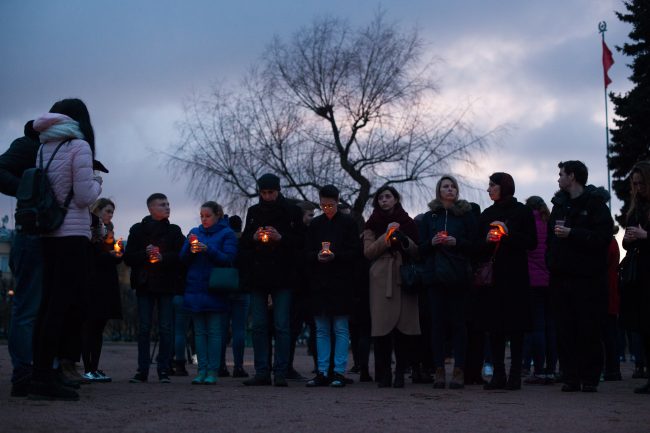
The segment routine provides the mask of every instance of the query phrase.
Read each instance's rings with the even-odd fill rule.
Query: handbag
[[[239,269],[232,267],[214,267],[211,272],[208,287],[208,292],[212,294],[226,294],[237,293],[241,291],[241,288],[239,278]]]
[[[626,255],[619,265],[619,281],[622,288],[633,286],[638,282],[638,250],[639,249],[635,248],[628,251]]]
[[[496,248],[488,261],[480,263],[477,267],[474,273],[474,285],[477,287],[489,287],[494,285],[494,274],[493,267],[496,255],[500,244],[497,244]]]
[[[402,289],[406,293],[413,294],[417,294],[423,291],[428,287],[433,284],[433,273],[431,269],[424,264],[412,260],[407,254],[402,253],[402,263],[399,269]]]

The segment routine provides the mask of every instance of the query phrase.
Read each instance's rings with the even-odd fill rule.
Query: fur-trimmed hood
[[[458,200],[447,210],[456,216],[461,216],[467,213],[472,211],[471,204],[465,200]],[[442,202],[437,199],[435,199],[428,204],[429,209],[434,213],[438,213],[440,211],[444,211],[445,209]]]
[[[608,191],[603,187],[597,187],[593,185],[587,185],[584,190],[583,195],[587,196],[591,199],[599,200],[606,204],[610,200],[610,195]],[[566,204],[571,198],[568,192],[562,190],[558,190],[555,194],[551,201],[554,205],[558,206],[562,206]]]

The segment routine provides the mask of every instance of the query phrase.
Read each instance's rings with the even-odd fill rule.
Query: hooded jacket
[[[25,136],[18,138],[12,142],[8,150],[0,156],[0,193],[15,197],[23,172],[28,169],[35,167],[36,156],[40,145],[38,141],[38,137],[31,127],[31,122],[25,125]]]
[[[207,251],[199,253],[191,253],[189,241],[186,237],[179,256],[188,269],[185,283],[184,306],[192,312],[224,312],[228,310],[228,302],[224,296],[208,293],[208,285],[211,272],[214,267],[221,266],[225,267],[233,265],[237,254],[238,240],[233,230],[228,226],[228,217],[224,216],[211,226],[205,229],[202,225],[192,229],[189,234],[195,234],[199,242],[207,245]]]
[[[604,188],[588,185],[580,196],[572,199],[566,191],[558,191],[552,200],[553,206],[548,225],[546,258],[551,277],[582,277],[591,278],[597,276],[604,276],[607,271],[607,261],[608,247],[613,234],[613,220],[607,204],[610,195]],[[557,221],[561,219],[565,220],[565,226],[570,227],[571,231],[567,238],[558,238],[553,231]]]

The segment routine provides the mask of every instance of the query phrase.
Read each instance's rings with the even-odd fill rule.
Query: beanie
[[[258,190],[275,190],[280,191],[280,178],[270,173],[266,173],[259,178],[257,182],[258,186]]]

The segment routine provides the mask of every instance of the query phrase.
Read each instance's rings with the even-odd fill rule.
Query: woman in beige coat
[[[417,226],[400,204],[400,195],[393,187],[385,186],[377,191],[373,200],[374,211],[367,222],[363,235],[365,256],[371,261],[369,291],[371,322],[371,334],[374,339],[374,346],[376,373],[379,387],[393,387],[400,388],[404,386],[404,372],[412,357],[412,336],[420,334],[418,295],[405,293],[401,288],[399,269],[405,256],[413,257],[417,256],[418,231]],[[394,383],[391,372],[391,356],[394,346],[396,365]]]

